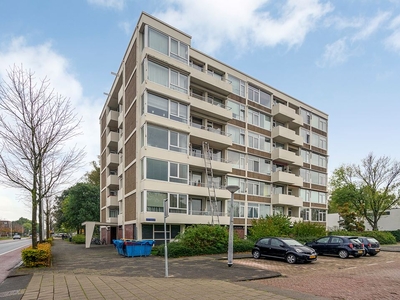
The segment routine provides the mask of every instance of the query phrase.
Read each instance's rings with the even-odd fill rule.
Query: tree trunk
[[[36,190],[33,190],[32,193],[32,247],[33,249],[37,249],[37,209],[36,194]]]

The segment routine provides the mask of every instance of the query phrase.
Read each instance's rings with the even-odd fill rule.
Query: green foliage
[[[326,236],[326,230],[325,226],[322,225],[309,222],[295,222],[293,225],[292,232],[292,236],[297,240],[300,242],[305,243],[305,242],[314,240],[322,236]]]
[[[389,232],[377,231],[367,231],[359,232],[357,231],[353,232],[341,230],[342,231],[335,231],[328,233],[331,235],[353,236],[359,236],[372,237],[378,240],[382,245],[387,244],[394,244],[396,243],[396,239],[393,235],[393,234]]]
[[[37,245],[37,249],[33,249],[32,247],[29,247],[23,250],[22,251],[22,258],[23,262],[26,267],[33,267],[50,266],[51,262],[51,244],[49,243],[41,243]]]
[[[91,184],[98,186],[100,189],[100,168],[97,162],[96,161],[92,161],[91,163],[93,167],[93,170],[85,173],[85,182]]]
[[[289,236],[291,229],[291,222],[289,217],[279,214],[280,215],[267,216],[263,218],[253,220],[251,229],[249,227],[250,236],[253,240],[257,240],[259,238],[267,236]]]
[[[72,242],[76,243],[77,244],[84,244],[85,242],[85,235],[81,234],[78,234],[72,237]]]
[[[400,242],[400,230],[395,230],[397,231],[389,231],[395,238],[397,242]]]
[[[81,224],[86,221],[98,221],[100,218],[100,206],[99,208],[100,194],[99,187],[95,185],[87,183],[79,183],[68,189],[67,196],[62,202],[62,212],[64,216],[63,223],[65,228],[75,229],[79,234],[83,228]]]
[[[255,243],[256,242],[250,239],[244,239],[236,238],[238,239],[234,239],[233,250],[235,252],[247,252],[251,251],[254,246]]]

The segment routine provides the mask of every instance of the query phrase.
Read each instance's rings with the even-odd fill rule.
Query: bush
[[[389,231],[395,238],[397,242],[400,242],[400,230],[395,230],[397,231]]]
[[[254,241],[262,237],[269,236],[289,236],[291,229],[291,223],[290,219],[286,216],[279,214],[280,215],[267,216],[264,218],[256,219],[252,221],[252,226],[253,227],[249,228],[250,236]]]
[[[330,232],[330,235],[341,235],[348,236],[352,235],[355,236],[359,236],[372,237],[378,240],[380,244],[394,244],[396,243],[396,239],[393,235],[393,234],[389,232],[379,231],[371,231],[355,232],[345,231],[341,230],[343,231],[336,231]]]
[[[307,242],[312,241],[326,235],[326,231],[325,226],[318,224],[307,222],[295,222],[292,229],[291,233],[292,237],[302,243],[306,243]]]
[[[31,246],[23,250],[22,251],[22,258],[23,262],[26,267],[31,267],[50,266],[51,262],[51,244],[49,243],[39,243],[37,249],[32,249],[32,247]]]
[[[84,244],[85,242],[85,235],[79,234],[80,235],[76,235],[72,237],[72,242],[73,242],[77,244]]]

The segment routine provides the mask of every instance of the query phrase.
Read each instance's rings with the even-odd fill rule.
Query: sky
[[[83,0],[59,1],[1,0],[0,5],[0,81],[14,64],[33,70],[38,78],[49,77],[52,86],[57,92],[70,99],[78,116],[82,117],[81,135],[70,143],[85,147],[86,154],[83,167],[77,178],[91,169],[90,162],[96,160],[100,150],[99,141],[99,116],[114,78],[111,72],[117,71],[139,17],[143,11],[148,13],[192,36],[192,47],[273,87],[328,114],[328,133],[329,173],[343,164],[358,164],[371,152],[378,156],[388,156],[400,162],[400,143],[398,139],[398,125],[400,106],[400,0],[280,0],[228,0]],[[30,210],[23,200],[22,192],[0,186],[0,219],[16,220],[22,217],[31,218]]]

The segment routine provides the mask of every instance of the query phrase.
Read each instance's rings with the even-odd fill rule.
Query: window
[[[118,208],[113,208],[115,209],[109,209],[109,216],[110,218],[114,218],[118,217],[119,212]]]
[[[271,98],[270,94],[267,93],[249,85],[248,88],[248,98],[249,100],[262,105],[266,107],[271,108]]]
[[[187,143],[188,135],[184,133],[181,133],[173,131],[169,131],[168,129],[153,125],[149,124],[147,126],[147,145],[150,146],[169,150],[178,152],[187,153],[188,146]]]
[[[252,180],[247,180],[247,193],[248,195],[265,196],[270,196],[270,185],[263,182],[256,181]]]
[[[257,111],[253,110],[249,108],[248,111],[248,123],[252,124],[252,125],[256,126],[269,130],[271,130],[271,117]]]
[[[248,203],[248,218],[259,218],[259,205],[254,203]]]
[[[188,200],[188,195],[178,194],[170,194],[169,197],[169,212],[172,213],[180,213],[187,214]]]
[[[271,161],[258,157],[250,155],[248,157],[248,170],[254,172],[270,175],[271,173]]]
[[[231,75],[228,75],[228,80],[231,82],[232,88],[233,93],[243,97],[245,97],[245,82]]]
[[[300,189],[299,192],[299,197],[305,202],[310,202],[310,190]]]
[[[244,212],[245,210],[245,203],[241,201],[234,201],[233,206],[233,216],[237,218],[244,218],[245,216]],[[230,213],[229,209],[228,208],[228,213]],[[227,207],[230,208],[230,206]]]
[[[146,211],[149,212],[164,212],[164,200],[169,198],[167,193],[157,192],[147,191]]]
[[[188,76],[180,73],[179,72],[157,64],[151,61],[148,61],[148,80],[180,92],[187,94],[188,92]]]
[[[316,209],[311,209],[311,220],[314,221],[325,222],[326,220],[326,210]]]
[[[276,215],[283,215],[284,213],[284,208],[280,206],[274,206],[273,209],[273,214]]]
[[[310,134],[309,130],[303,129],[305,128],[300,128],[300,134],[303,139],[303,142],[307,144],[311,143],[310,142]]]
[[[310,153],[311,159],[311,164],[321,167],[326,168],[327,166],[327,157],[320,155],[316,153]]]
[[[227,185],[235,185],[240,187],[240,189],[236,192],[240,194],[245,194],[246,192],[246,180],[242,178],[232,177],[227,177]]]
[[[319,185],[326,186],[327,182],[327,176],[326,174],[313,171],[310,171],[311,183],[314,184]]]
[[[304,169],[300,169],[300,175],[303,179],[304,182],[310,182],[310,170]]]
[[[308,208],[301,208],[300,215],[301,219],[302,217],[304,221],[309,221],[310,219],[310,209]]]
[[[228,98],[227,106],[231,108],[233,118],[239,120],[244,121],[245,119],[245,107],[244,105],[233,101],[229,99]]]
[[[327,130],[327,121],[325,119],[314,114],[312,114],[311,122],[311,126],[317,128],[322,131],[326,132]]]
[[[227,125],[227,132],[231,135],[232,139],[232,142],[236,144],[243,145],[244,147],[245,143],[245,133],[244,129],[237,127]]]
[[[153,114],[166,118],[187,124],[188,120],[188,106],[185,104],[155,95],[151,93],[146,93],[144,98],[148,99],[147,100],[147,112]]]
[[[233,168],[240,169],[242,170],[245,169],[245,155],[241,153],[229,150],[228,151],[228,160],[232,165]]]
[[[166,55],[168,55],[174,58],[187,64],[188,62],[188,52],[189,48],[188,45],[154,29],[149,26],[145,26],[148,28],[148,47],[158,51]]]
[[[303,162],[306,163],[310,163],[310,159],[311,153],[309,151],[302,149],[300,150],[301,154],[302,159],[303,157]]]
[[[149,47],[162,53],[166,55],[168,55],[168,51],[169,37],[166,35],[154,29],[149,27],[149,36],[148,41]]]
[[[172,38],[171,39],[171,45],[170,56],[174,58],[182,61],[187,63],[188,61],[188,45],[184,44],[184,43],[179,41]]]
[[[302,108],[301,109],[300,113],[303,118],[303,123],[308,124],[312,123],[311,122],[311,113],[306,110]]]
[[[144,178],[165,181],[183,183],[188,183],[188,165],[171,162],[163,161],[150,158],[146,158],[146,177]]]
[[[248,146],[251,148],[257,149],[263,151],[270,152],[271,150],[271,145],[270,138],[251,132],[248,132]]]
[[[326,150],[327,148],[327,141],[326,137],[320,135],[313,132],[312,131],[311,140],[311,144],[312,146],[320,148]]]

